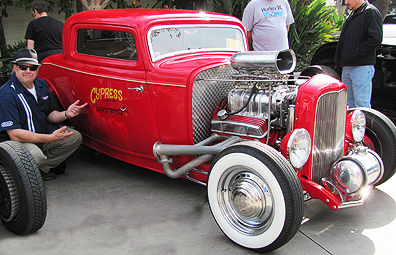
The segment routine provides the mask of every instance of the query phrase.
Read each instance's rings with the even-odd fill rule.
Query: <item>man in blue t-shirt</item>
[[[244,11],[242,21],[247,31],[247,35],[249,43],[252,43],[255,51],[272,51],[285,49],[289,49],[288,36],[288,31],[289,27],[294,21],[293,15],[289,4],[287,0],[253,0],[249,2]]]
[[[40,169],[44,180],[56,179],[56,174],[60,174],[64,172],[66,166],[64,160],[68,157],[78,148],[82,141],[82,137],[80,133],[67,126],[61,127],[54,123],[59,123],[69,118],[76,117],[87,104],[79,105],[79,100],[69,106],[66,111],[59,112],[51,100],[50,93],[46,83],[42,79],[36,78],[40,67],[35,50],[31,49],[19,49],[13,61],[14,65],[13,67],[15,72],[11,79],[0,88],[0,142],[7,140],[19,141],[26,146],[33,156],[37,164]]]

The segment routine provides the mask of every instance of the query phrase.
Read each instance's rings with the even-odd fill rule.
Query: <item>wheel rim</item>
[[[0,179],[0,219],[6,222],[10,221],[16,216],[19,209],[18,196],[16,186],[14,181],[11,175],[8,170],[4,165],[0,165],[0,174],[1,172]]]
[[[228,223],[237,231],[245,235],[258,235],[266,231],[273,221],[274,211],[274,200],[269,185],[261,178],[259,174],[249,167],[243,166],[233,166],[223,173],[218,184],[217,192],[220,209]]]

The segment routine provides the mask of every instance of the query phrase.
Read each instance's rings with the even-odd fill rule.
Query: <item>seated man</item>
[[[51,100],[50,93],[46,83],[42,79],[36,78],[40,65],[37,60],[37,53],[32,49],[19,49],[14,59],[14,74],[11,79],[0,88],[0,141],[11,140],[18,141],[24,144],[32,154],[42,174],[43,180],[48,180],[55,179],[57,174],[63,173],[66,166],[64,160],[72,154],[79,146],[82,140],[81,134],[69,127],[64,126],[62,127],[54,123],[59,123],[80,114],[81,109],[88,104],[79,105],[79,99],[68,107],[67,111],[60,112],[56,110],[55,104]]]

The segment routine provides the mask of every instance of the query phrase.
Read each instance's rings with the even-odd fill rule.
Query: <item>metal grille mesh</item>
[[[315,122],[315,132],[313,142],[313,151],[312,180],[318,183],[320,183],[321,178],[329,176],[332,164],[338,159],[343,156],[345,131],[346,116],[347,96],[346,90],[340,90],[342,91],[328,93],[321,96],[318,101]]]
[[[230,90],[234,87],[234,82],[226,81],[209,81],[204,79],[230,79],[233,74],[239,73],[229,65],[226,65],[217,67],[206,70],[198,74],[193,84],[192,99],[192,111],[193,133],[193,139],[194,145],[211,135],[211,128],[210,124],[215,108],[221,99],[226,99]]]

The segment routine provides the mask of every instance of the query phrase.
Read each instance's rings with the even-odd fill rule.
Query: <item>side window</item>
[[[79,29],[77,36],[77,52],[83,54],[112,58],[130,60],[137,60],[136,48],[134,36],[130,33],[114,31],[106,30],[84,29]]]

